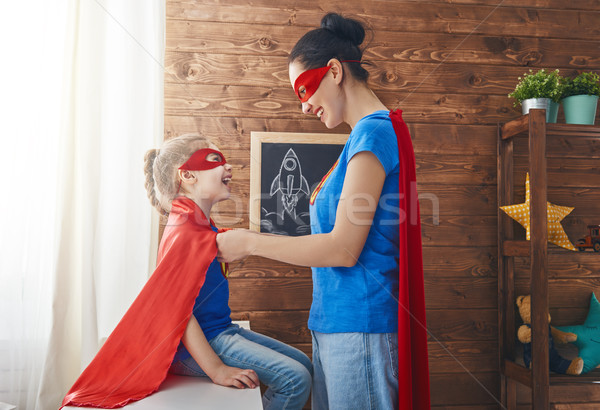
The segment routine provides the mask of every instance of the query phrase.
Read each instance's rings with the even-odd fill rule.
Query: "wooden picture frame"
[[[348,138],[348,134],[304,133],[269,132],[251,132],[250,171],[250,192],[249,215],[250,229],[255,231],[294,236],[310,234],[310,220],[308,216],[308,204],[311,192],[336,161]]]

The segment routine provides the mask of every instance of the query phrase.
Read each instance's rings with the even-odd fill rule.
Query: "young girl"
[[[218,235],[219,257],[225,261],[232,261],[252,254],[313,268],[313,298],[308,325],[312,333],[314,375],[312,401],[312,409],[429,409],[429,391],[420,223],[416,186],[414,154],[410,136],[400,110],[390,111],[367,85],[368,73],[362,65],[362,44],[366,31],[358,21],[330,13],[323,17],[320,27],[305,34],[292,49],[288,60],[290,81],[305,113],[314,115],[330,129],[345,122],[353,129],[338,160],[310,197],[311,236],[283,237],[264,235],[242,230],[229,231]]]
[[[310,393],[312,366],[308,357],[300,351],[283,343],[232,324],[228,302],[229,294],[226,270],[216,260],[216,229],[209,218],[213,204],[228,198],[230,194],[231,167],[216,147],[204,138],[197,135],[185,135],[167,141],[160,150],[149,150],[145,157],[146,187],[150,201],[161,213],[170,215],[159,248],[157,269],[94,359],[81,375],[63,401],[63,405],[115,408],[145,397],[158,389],[168,372],[191,376],[209,376],[214,383],[227,386],[256,388],[261,380],[268,388],[263,397],[264,409],[302,409]]]

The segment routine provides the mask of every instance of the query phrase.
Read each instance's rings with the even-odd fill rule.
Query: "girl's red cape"
[[[195,300],[204,282],[207,269],[217,255],[216,234],[211,228],[209,222],[200,209],[191,199],[179,197],[173,201],[172,208],[160,245],[156,269],[131,306],[92,361],[80,376],[65,397],[61,407],[68,406],[107,408],[119,408],[154,393],[165,379],[192,312]]]

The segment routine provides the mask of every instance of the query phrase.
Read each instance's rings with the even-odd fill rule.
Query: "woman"
[[[313,409],[414,409],[429,408],[429,398],[420,229],[415,177],[414,154],[408,131],[399,111],[390,112],[367,85],[368,72],[361,65],[362,51],[359,47],[366,35],[360,22],[331,13],[323,17],[320,27],[305,34],[291,51],[288,62],[290,80],[306,114],[314,114],[330,129],[344,122],[353,129],[337,162],[311,196],[311,236],[285,237],[236,230],[217,235],[219,257],[226,262],[255,255],[313,268],[313,298],[308,325],[312,333],[314,371],[312,401]]]

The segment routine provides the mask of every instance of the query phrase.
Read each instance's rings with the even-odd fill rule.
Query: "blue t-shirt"
[[[232,322],[230,317],[231,311],[228,304],[229,296],[228,280],[223,276],[220,263],[215,258],[210,265],[206,273],[205,281],[194,304],[193,313],[204,333],[207,340],[209,341],[226,329],[228,325]],[[187,359],[191,356],[181,341],[173,361],[174,362]],[[210,227],[216,232],[216,228]]]
[[[397,138],[387,111],[378,111],[361,119],[355,126],[339,158],[339,162],[326,181],[310,209],[311,229],[313,234],[328,233],[333,230],[338,205],[348,164],[355,154],[369,150],[379,159],[386,173],[386,177],[370,231],[363,249],[355,266],[351,267],[312,267],[313,287],[313,300],[308,323],[309,329],[323,333],[354,332],[383,333],[397,332],[398,267],[399,253],[398,246],[399,224],[399,164]]]

